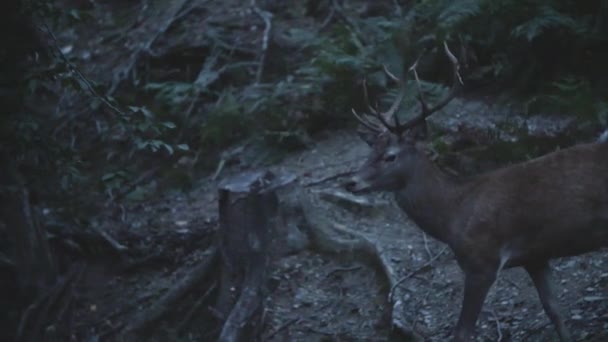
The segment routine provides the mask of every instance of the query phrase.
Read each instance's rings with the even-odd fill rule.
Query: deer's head
[[[364,130],[359,131],[361,138],[373,149],[366,161],[353,177],[346,182],[345,188],[354,193],[359,193],[375,191],[397,191],[407,186],[410,176],[415,172],[421,158],[426,158],[418,143],[420,139],[426,136],[426,118],[446,105],[453,99],[457,92],[461,83],[458,60],[450,51],[446,43],[444,44],[445,53],[453,64],[453,85],[447,96],[435,105],[431,107],[425,102],[416,70],[417,60],[409,69],[414,75],[419,94],[418,98],[421,105],[421,112],[412,119],[401,124],[396,115],[405,95],[405,87],[400,80],[384,68],[385,73],[394,81],[400,84],[400,90],[391,107],[385,112],[380,112],[370,105],[366,87],[364,82],[364,95],[370,114],[360,115],[353,110],[355,116],[363,126]]]

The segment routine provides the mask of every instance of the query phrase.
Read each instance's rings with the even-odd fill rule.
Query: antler
[[[364,99],[369,111],[371,115],[379,120],[382,126],[379,125],[373,122],[365,116],[360,116],[353,108],[352,111],[355,117],[365,126],[375,132],[381,132],[388,130],[396,134],[401,134],[397,129],[400,125],[396,113],[398,111],[405,96],[405,88],[400,79],[390,72],[386,66],[383,66],[383,70],[387,76],[395,82],[400,85],[400,90],[393,103],[387,112],[379,112],[370,105],[367,88],[367,84],[365,80],[363,82]],[[395,125],[392,125],[388,122],[392,116],[395,121]]]
[[[408,70],[414,74],[418,91],[418,99],[421,105],[421,113],[412,119],[402,124],[400,123],[396,114],[405,96],[405,83],[403,83],[384,66],[384,71],[388,77],[400,85],[400,90],[389,110],[383,113],[378,111],[369,104],[366,81],[363,84],[365,101],[371,114],[379,120],[382,126],[374,123],[366,117],[360,115],[353,109],[352,111],[356,118],[366,127],[376,132],[381,132],[387,130],[395,134],[400,135],[406,130],[411,128],[423,122],[428,116],[444,107],[455,97],[462,83],[463,83],[459,72],[460,66],[457,59],[450,50],[446,42],[444,42],[444,49],[453,66],[453,83],[450,91],[446,97],[440,101],[433,107],[429,107],[424,98],[419,78],[416,70],[420,57],[415,62]],[[395,122],[393,126],[389,122],[391,116]]]

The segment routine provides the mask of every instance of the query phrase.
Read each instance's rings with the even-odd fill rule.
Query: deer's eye
[[[391,153],[392,154],[388,154],[384,156],[384,162],[391,162],[395,161],[396,157],[396,155]]]

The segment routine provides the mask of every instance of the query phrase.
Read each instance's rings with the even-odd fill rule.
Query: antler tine
[[[463,83],[461,76],[459,72],[460,68],[460,65],[458,60],[453,54],[450,50],[446,42],[444,40],[444,46],[445,52],[451,62],[453,66],[453,82],[452,87],[448,96],[441,101],[436,105],[428,110],[432,113],[442,108],[446,105],[456,96],[457,92],[460,88]]]
[[[414,74],[419,94],[418,98],[422,108],[421,113],[412,119],[400,126],[399,129],[403,130],[411,128],[421,123],[429,116],[433,113],[439,110],[449,103],[456,95],[458,90],[460,89],[460,85],[463,84],[459,71],[460,67],[458,60],[450,50],[446,42],[444,40],[444,49],[447,56],[450,60],[453,66],[453,83],[449,93],[446,97],[434,106],[429,108],[428,104],[425,101],[416,69],[418,60],[409,68]]]
[[[369,99],[366,80],[363,81],[364,100],[371,114],[378,119],[383,126],[389,131],[399,135],[402,132],[401,125],[396,114],[400,107],[405,96],[405,88],[402,81],[398,77],[391,73],[385,65],[383,65],[383,70],[390,79],[400,85],[400,89],[398,94],[388,110],[384,113],[378,111],[370,104]],[[363,116],[359,115],[354,109],[352,111],[358,121],[368,128],[374,131],[382,131],[382,128],[376,125]],[[389,121],[391,117],[395,120],[395,125],[391,125]]]
[[[351,109],[351,110],[353,114],[359,122],[369,129],[375,132],[381,132],[382,130],[381,128],[374,124],[363,116],[359,115],[354,109]]]
[[[423,55],[420,55],[413,65],[409,68],[409,71],[413,72],[415,78],[417,90],[418,90],[418,99],[420,103],[422,108],[422,112],[425,113],[428,111],[428,106],[425,100],[424,99],[424,94],[422,90],[419,78],[417,71],[417,66],[419,61],[422,56]]]
[[[385,127],[390,131],[396,134],[400,134],[402,132],[398,118],[396,114],[400,107],[402,103],[405,96],[405,88],[403,82],[399,78],[389,71],[386,65],[383,65],[383,70],[389,78],[400,86],[399,92],[388,111],[381,113],[376,113],[376,116]],[[389,121],[391,117],[395,120],[395,125],[391,125]]]
[[[405,96],[405,90],[403,89],[397,97],[394,103],[392,104],[390,109],[386,113],[378,112],[371,104],[370,105],[366,79],[363,83],[364,100],[371,114],[378,119],[383,126],[388,130],[392,132],[397,132],[397,126],[393,126],[387,121],[398,109],[402,101]],[[365,119],[353,110],[353,113],[360,122],[366,127],[375,131],[382,131],[382,128],[375,125],[367,119]],[[389,71],[386,66],[383,66],[385,73],[394,81],[400,84],[400,80]]]
[[[398,134],[402,132],[401,126],[399,122],[398,118],[396,114],[400,107],[406,94],[405,87],[401,86],[399,92],[391,106],[387,112],[379,114],[379,117],[384,125],[392,132]],[[391,126],[388,121],[391,117],[395,120],[395,125]]]

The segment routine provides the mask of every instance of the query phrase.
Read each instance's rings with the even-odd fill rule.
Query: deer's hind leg
[[[562,342],[570,341],[571,339],[568,329],[566,328],[562,314],[562,310],[555,295],[554,289],[551,280],[551,270],[547,261],[523,266],[532,280],[536,288],[541,302],[545,312],[554,326]]]

